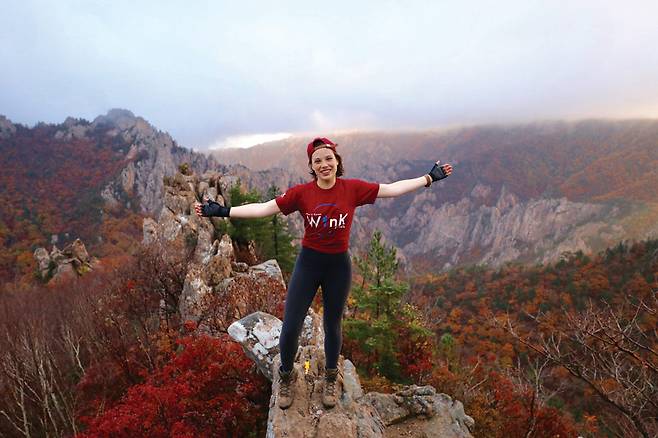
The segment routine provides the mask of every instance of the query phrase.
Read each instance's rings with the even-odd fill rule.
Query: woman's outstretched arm
[[[280,210],[275,200],[273,199],[263,203],[253,203],[232,207],[224,207],[213,201],[203,205],[201,204],[195,204],[195,210],[196,214],[203,217],[212,216],[239,218],[260,218],[265,217],[279,213]]]
[[[417,178],[402,180],[387,184],[380,184],[377,198],[385,198],[396,197],[416,190],[422,187],[430,185],[433,182],[448,177],[452,172],[452,166],[449,164],[439,165],[440,161],[437,161],[431,171],[427,174]]]

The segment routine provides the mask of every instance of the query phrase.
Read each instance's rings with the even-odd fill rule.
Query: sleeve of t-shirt
[[[299,186],[295,186],[290,188],[284,193],[276,198],[274,198],[281,212],[286,216],[298,210],[299,208],[298,201],[299,203],[299,192],[300,194]]]
[[[359,206],[367,204],[373,204],[376,200],[379,189],[379,184],[375,183],[368,182],[361,180],[352,180],[354,197],[356,206]]]

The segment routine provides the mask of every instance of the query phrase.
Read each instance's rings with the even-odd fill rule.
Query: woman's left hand
[[[445,178],[451,175],[453,169],[451,165],[447,163],[447,164],[440,165],[440,160],[438,160],[433,167],[429,174],[433,181],[437,181]]]

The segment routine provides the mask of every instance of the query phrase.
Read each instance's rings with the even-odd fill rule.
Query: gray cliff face
[[[90,126],[93,130],[95,126],[104,125],[111,127],[106,135],[115,136],[121,136],[122,140],[131,145],[127,153],[127,158],[133,160],[123,170],[119,178],[103,190],[103,198],[110,204],[117,204],[126,195],[137,195],[140,202],[139,209],[143,213],[157,218],[163,206],[163,177],[174,175],[181,163],[188,163],[191,170],[200,174],[212,169],[217,169],[218,165],[215,161],[195,152],[179,147],[169,134],[154,129],[150,124],[140,117],[136,117],[128,111],[122,110],[111,110],[107,115],[97,117]]]
[[[513,261],[517,262],[544,263],[557,260],[563,253],[581,250],[586,253],[600,251],[606,244],[624,239],[627,235],[623,227],[617,223],[622,219],[622,209],[610,204],[578,203],[562,198],[538,199],[523,201],[503,187],[494,205],[489,206],[481,201],[481,196],[491,194],[491,187],[477,185],[468,197],[449,203],[441,203],[437,191],[422,191],[415,195],[408,209],[391,218],[373,217],[369,215],[360,218],[355,239],[362,242],[369,237],[365,231],[379,228],[400,249],[402,259],[431,256],[439,268],[446,269],[465,263],[485,264],[496,266]],[[392,201],[382,201],[380,208],[386,208]]]

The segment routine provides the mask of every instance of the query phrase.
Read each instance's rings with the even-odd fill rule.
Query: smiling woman
[[[322,400],[326,407],[334,407],[340,394],[337,363],[342,343],[341,321],[351,284],[351,262],[348,250],[350,230],[355,210],[358,206],[374,203],[377,198],[394,197],[425,187],[450,175],[452,171],[451,164],[439,165],[438,160],[429,173],[420,177],[387,184],[380,184],[354,179],[340,178],[344,173],[342,158],[336,151],[337,144],[321,136],[307,144],[308,165],[314,180],[308,183],[295,186],[279,197],[264,203],[256,203],[230,207],[211,202],[194,206],[198,216],[215,216],[241,218],[254,218],[272,215],[280,212],[286,215],[299,210],[304,220],[305,231],[302,243],[302,249],[298,257],[289,283],[285,305],[283,325],[279,341],[281,360],[279,371],[280,384],[277,399],[279,407],[283,409],[290,407],[294,399],[294,384],[297,374],[294,361],[298,348],[298,341],[306,314],[320,285],[322,287],[323,319],[325,334],[325,377]]]
[[[309,160],[308,164],[310,169],[310,173],[321,188],[330,188],[335,182],[335,178],[344,175],[344,169],[342,163],[342,157],[336,152],[335,147],[338,146],[326,138],[318,138],[307,146],[307,153],[309,156]]]

